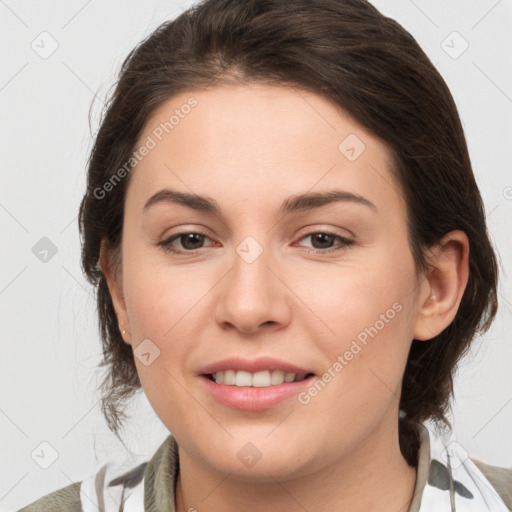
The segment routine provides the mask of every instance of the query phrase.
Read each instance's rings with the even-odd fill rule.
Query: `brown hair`
[[[483,203],[475,181],[463,131],[454,100],[443,79],[412,36],[405,29],[364,0],[205,0],[160,26],[128,54],[121,67],[117,83],[107,103],[88,163],[88,186],[80,207],[79,222],[82,239],[82,265],[86,276],[97,289],[99,323],[103,347],[103,365],[109,369],[102,383],[102,410],[110,429],[117,435],[124,416],[122,405],[141,387],[134,362],[132,348],[123,341],[106,281],[98,265],[101,239],[105,238],[119,265],[124,199],[131,174],[115,183],[106,194],[102,188],[130,158],[138,138],[150,115],[164,102],[180,92],[221,84],[255,82],[296,87],[329,97],[388,146],[394,156],[395,170],[407,203],[409,242],[418,270],[427,271],[425,251],[452,230],[463,230],[470,240],[469,279],[456,317],[444,331],[428,341],[413,341],[403,378],[400,407],[408,419],[422,421],[429,418],[451,427],[445,416],[453,390],[453,371],[476,333],[487,331],[497,311],[497,261],[487,233]],[[400,420],[400,447],[409,464],[416,465],[418,438],[410,422]]]

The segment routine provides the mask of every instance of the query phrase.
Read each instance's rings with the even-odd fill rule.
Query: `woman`
[[[487,331],[497,311],[497,266],[457,110],[446,84],[411,35],[364,0],[265,1],[206,0],[160,27],[128,55],[102,123],[89,161],[88,186],[80,208],[83,271],[97,288],[104,361],[111,371],[103,386],[103,410],[111,430],[117,434],[123,418],[121,404],[141,387],[170,434],[149,462],[129,468],[109,462],[88,478],[46,496],[21,510],[274,511],[430,511],[509,510],[512,505],[512,471],[471,459],[457,443],[449,442],[448,412],[454,368],[477,332]]]

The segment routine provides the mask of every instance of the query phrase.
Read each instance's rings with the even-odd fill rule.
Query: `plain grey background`
[[[0,191],[1,254],[0,277],[1,336],[1,510],[14,510],[49,492],[83,479],[105,460],[126,456],[134,460],[146,460],[169,434],[141,393],[129,408],[132,418],[124,433],[129,453],[109,431],[100,412],[98,387],[100,351],[94,295],[81,273],[77,221],[78,205],[85,188],[85,164],[92,142],[88,121],[89,107],[96,94],[91,127],[95,134],[103,101],[122,61],[134,45],[165,20],[173,18],[194,2],[114,0],[64,1],[0,0],[2,51],[0,80],[2,184]],[[510,292],[512,193],[512,38],[512,2],[505,0],[374,0],[378,8],[401,23],[415,37],[442,74],[455,97],[464,126],[476,177],[485,203],[490,234],[501,259],[500,310],[491,330],[476,341],[456,376],[453,422],[455,438],[471,455],[492,464],[512,467],[512,352],[511,331],[512,296]]]

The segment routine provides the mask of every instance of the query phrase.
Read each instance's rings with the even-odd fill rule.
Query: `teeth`
[[[280,370],[276,370],[270,371],[268,370],[252,373],[245,371],[226,370],[214,373],[213,378],[216,383],[222,383],[228,385],[234,385],[242,387],[267,387],[273,385],[279,385],[285,382],[303,381],[307,374],[303,373],[296,374],[294,373],[286,373]]]
[[[248,373],[249,377],[251,380],[249,386],[251,383],[253,387],[266,387],[271,385],[271,373],[268,371],[261,371],[253,374]]]
[[[252,377],[251,373],[244,371],[239,371],[236,373],[235,380],[235,384],[238,386],[251,386],[252,384]]]
[[[295,378],[295,374],[293,373],[286,373],[284,376],[284,381],[287,382],[293,382],[293,381]]]
[[[270,381],[271,385],[275,385],[282,384],[284,381],[284,377],[285,375],[283,371],[278,370],[274,370],[271,374]]]

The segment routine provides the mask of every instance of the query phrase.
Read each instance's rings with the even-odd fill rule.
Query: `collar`
[[[456,440],[452,432],[445,431],[428,422],[419,423],[421,448],[428,447],[420,451],[419,467],[414,499],[409,512],[435,512],[439,511],[454,512],[509,512],[508,508],[498,494],[496,490],[472,460],[466,450]]]
[[[428,422],[416,423],[420,441],[416,482],[413,499],[408,512],[510,512],[495,490],[464,449],[455,439]],[[83,512],[96,512],[100,510],[107,512],[175,512],[175,489],[179,468],[178,445],[173,435],[169,434],[149,461],[141,464],[120,464],[113,460],[106,463],[89,478],[82,481],[81,494]]]

